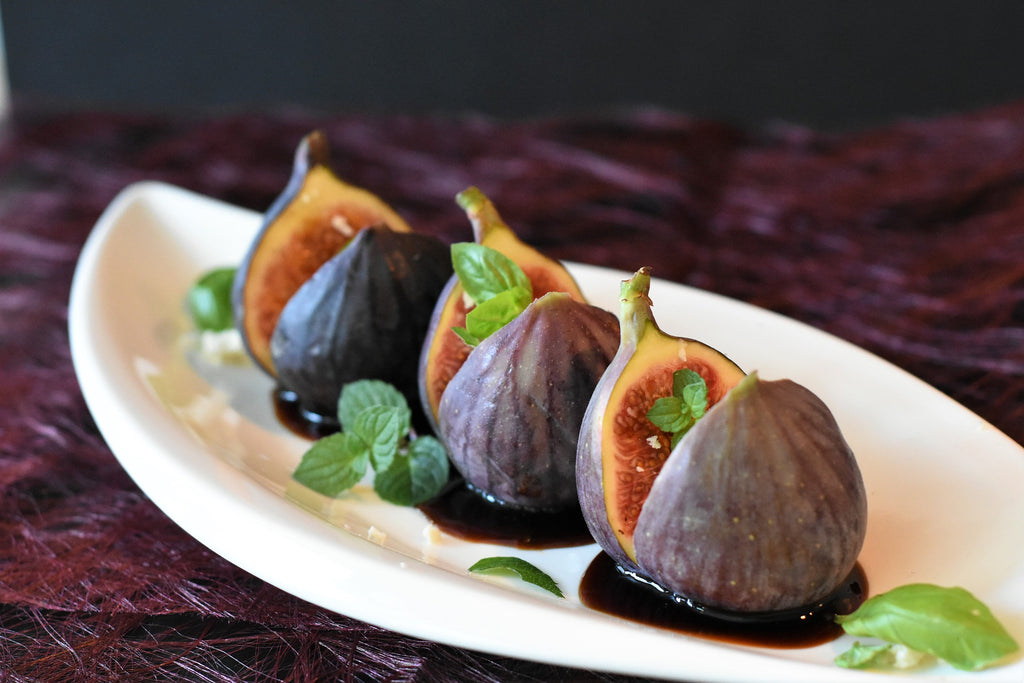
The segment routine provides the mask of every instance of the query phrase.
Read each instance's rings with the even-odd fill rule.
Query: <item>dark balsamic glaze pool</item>
[[[775,648],[804,648],[828,642],[843,634],[833,615],[853,612],[867,597],[867,578],[859,563],[833,593],[817,603],[783,613],[751,614],[717,611],[703,607],[666,591],[645,578],[623,570],[605,552],[599,552],[581,579],[579,594],[582,603],[590,609],[648,625],[716,641]],[[417,507],[441,530],[463,540],[532,549],[571,547],[592,544],[593,540],[578,508],[557,512],[526,511],[503,505],[471,487],[459,477],[453,476],[441,495]],[[292,391],[275,390],[273,399],[278,419],[293,432],[305,438],[316,439],[338,431],[337,421],[303,411]]]
[[[717,611],[694,604],[620,568],[606,553],[602,552],[592,562],[581,580],[580,597],[583,604],[592,609],[649,625],[718,641],[772,648],[804,648],[828,642],[842,635],[842,629],[834,620],[834,615],[850,613],[863,602],[867,594],[867,579],[859,563],[833,593],[815,604],[781,613],[763,613],[751,614]]]

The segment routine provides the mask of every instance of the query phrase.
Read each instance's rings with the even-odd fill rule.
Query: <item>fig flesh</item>
[[[576,507],[575,456],[580,425],[591,393],[615,352],[620,337],[616,318],[609,312],[571,298],[568,294],[551,292],[532,302],[521,314],[475,347],[442,393],[438,416],[441,435],[453,464],[470,485],[492,500],[518,508],[553,511]]]
[[[708,407],[712,406],[745,376],[737,365],[713,348],[693,339],[672,336],[659,328],[653,316],[649,294],[651,278],[649,269],[641,268],[630,280],[622,282],[619,317],[621,337],[618,351],[596,387],[582,423],[576,464],[577,484],[582,510],[589,529],[599,544],[621,567],[638,570],[633,544],[635,526],[651,487],[670,452],[670,437],[646,417],[655,400],[672,394],[674,372],[688,368],[700,375],[707,387]]]
[[[412,232],[398,232],[381,225],[362,229],[342,251],[322,265],[292,296],[282,310],[269,346],[280,386],[295,393],[303,411],[330,418],[335,415],[342,386],[357,379],[378,379],[391,383],[404,394],[411,405],[418,405],[417,374],[418,352],[426,332],[433,303],[452,272],[448,246],[433,236]]]
[[[419,367],[420,401],[436,433],[438,408],[443,390],[470,353],[471,347],[452,331],[452,327],[464,327],[467,314],[475,304],[466,295],[457,277],[453,276],[446,285],[437,301],[421,353]],[[549,292],[566,292],[574,299],[581,302],[585,301],[581,290],[573,278],[562,264],[521,241],[512,230],[501,218],[493,204],[478,188],[470,187],[457,195],[456,201],[466,212],[471,222],[476,243],[495,249],[515,262],[523,271],[531,282],[535,299]]]
[[[277,376],[270,349],[270,341],[282,309],[295,292],[324,263],[335,255],[360,231],[371,225],[384,224],[396,231],[409,232],[411,227],[378,196],[340,180],[331,168],[328,142],[323,132],[315,131],[305,137],[297,147],[290,178],[285,188],[264,215],[259,231],[237,271],[233,285],[232,302],[235,321],[247,350],[257,365],[272,376]]]
[[[865,537],[867,513],[865,490],[854,456],[827,406],[810,390],[789,380],[764,381],[753,372],[711,409],[679,443],[659,473],[636,523],[634,538],[636,561],[642,572],[661,586],[700,605],[735,612],[778,612],[809,606],[833,592],[853,569]]]

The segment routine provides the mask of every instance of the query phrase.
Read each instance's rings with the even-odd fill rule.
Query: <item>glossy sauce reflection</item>
[[[488,500],[484,495],[468,486],[460,479],[455,479],[443,494],[419,507],[442,531],[465,540],[534,549],[553,548],[587,545],[593,542],[580,510],[576,508],[560,512],[539,512],[516,509]]]
[[[784,614],[752,615],[701,610],[620,570],[610,556],[602,552],[594,559],[581,580],[580,597],[584,605],[592,609],[648,625],[717,641],[772,648],[804,648],[828,642],[842,634],[842,629],[833,619],[833,614],[853,612],[867,596],[867,579],[859,563],[832,595],[816,604]]]
[[[295,393],[288,390],[278,388],[273,391],[272,398],[276,416],[281,423],[296,435],[313,440],[315,440],[339,431],[339,422],[332,417],[312,413],[302,408]]]

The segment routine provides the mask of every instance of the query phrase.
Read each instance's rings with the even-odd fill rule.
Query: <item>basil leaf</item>
[[[356,484],[366,473],[369,461],[369,448],[363,440],[355,435],[347,433],[337,433],[317,440],[306,452],[293,474],[293,478],[300,483],[317,492],[330,497],[336,497]]]
[[[211,270],[203,275],[188,292],[187,306],[194,325],[201,331],[224,331],[234,326],[231,293],[236,270],[233,266]]]
[[[529,279],[518,265],[508,257],[494,249],[475,243],[463,242],[453,244],[451,248],[452,264],[462,286],[465,291],[475,303],[480,304],[504,292],[518,287],[526,290],[532,300],[532,285]]]
[[[470,310],[466,317],[466,330],[478,343],[499,329],[519,315],[529,305],[531,295],[529,290],[517,286],[509,290],[501,292]]]
[[[383,499],[394,504],[410,506],[416,505],[438,495],[447,482],[449,474],[449,463],[445,448],[435,437],[423,436],[412,441],[406,453],[396,453],[386,470],[376,472],[374,483],[375,492]]]
[[[372,466],[378,471],[388,469],[402,441],[410,431],[411,413],[407,407],[398,408],[384,405],[374,405],[366,408],[358,415],[350,431],[361,438],[368,446]]]
[[[350,429],[354,426],[359,415],[367,408],[378,405],[396,408],[408,411],[408,403],[403,394],[387,382],[376,380],[359,380],[345,385],[342,390],[338,405],[338,417],[344,430]]]
[[[498,556],[481,559],[469,568],[469,572],[493,572],[497,573],[514,572],[523,580],[550,592],[559,597],[565,597],[554,580],[547,574],[529,562],[518,557],[506,556]]]
[[[947,588],[929,584],[921,583],[901,586],[867,600],[850,615],[837,615],[836,619],[848,634],[875,637],[933,655],[962,670],[978,670],[1018,650],[1019,646],[995,618],[987,607],[965,589],[957,587]]]
[[[465,327],[452,327],[452,332],[459,336],[462,341],[471,346],[476,346],[483,340],[472,335]]]
[[[892,664],[892,649],[894,645],[890,643],[878,645],[863,645],[858,641],[849,649],[835,658],[835,664],[845,668],[889,668]]]
[[[921,666],[924,660],[935,660],[932,656],[909,648],[904,645],[895,643],[873,644],[863,644],[858,641],[846,651],[835,658],[835,664],[845,668],[895,670],[906,670]]]

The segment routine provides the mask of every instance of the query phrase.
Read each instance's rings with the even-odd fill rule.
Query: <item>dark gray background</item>
[[[859,128],[902,118],[961,111],[1024,97],[1024,2],[670,2],[507,1],[396,2],[133,0],[129,1],[7,0],[1,2],[11,87],[16,95],[70,106],[169,110],[207,108],[251,109],[293,103],[336,112],[476,112],[512,118],[602,110],[645,104],[752,125],[782,120],[829,129]]]

